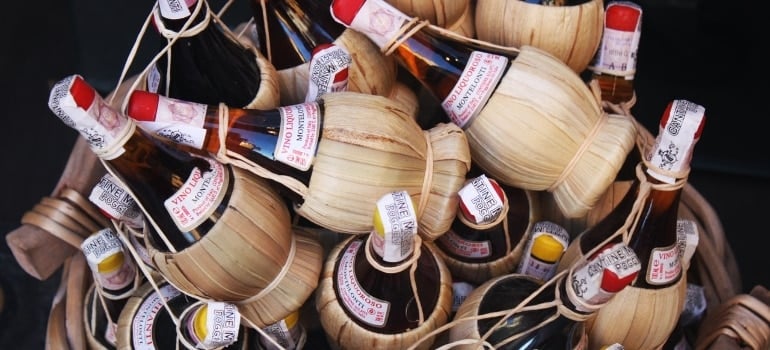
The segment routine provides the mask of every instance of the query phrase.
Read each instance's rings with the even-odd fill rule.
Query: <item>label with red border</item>
[[[508,57],[478,51],[474,51],[470,56],[467,64],[453,89],[441,104],[443,108],[452,121],[461,128],[465,128],[479,114],[504,74],[509,61]]]
[[[359,320],[371,326],[380,327],[384,326],[387,320],[391,305],[388,301],[383,300],[373,297],[363,289],[358,280],[355,273],[355,264],[356,256],[360,246],[364,242],[361,240],[354,240],[348,246],[340,257],[336,279],[340,297],[340,301],[345,308]]]

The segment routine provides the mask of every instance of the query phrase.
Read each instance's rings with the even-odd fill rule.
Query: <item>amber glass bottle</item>
[[[631,249],[622,243],[608,245],[585,263],[570,274],[563,274],[537,294],[528,306],[557,300],[570,312],[561,313],[556,306],[545,308],[516,312],[495,329],[487,340],[492,344],[501,344],[506,338],[519,334],[519,338],[494,348],[511,350],[540,349],[571,349],[581,341],[583,322],[621,290],[630,284],[639,271],[640,265],[638,259]],[[541,287],[543,282],[530,276],[518,274],[511,274],[500,277],[489,289],[484,290],[484,295],[478,306],[478,315],[509,309],[516,307]],[[500,321],[500,317],[477,320],[477,326],[479,335],[485,334]],[[540,328],[532,330],[535,326],[551,317],[555,313],[559,313],[557,317]]]
[[[308,185],[311,173],[311,168],[321,136],[323,108],[323,102],[309,102],[268,110],[229,108],[229,126],[225,141],[226,148],[237,153],[275,173],[291,176]],[[153,131],[157,134],[171,139],[178,143],[184,144],[216,154],[220,147],[219,128],[219,106],[209,105],[170,98],[157,94],[136,90],[131,94],[127,108],[128,115],[139,122],[142,128]]]
[[[96,302],[97,307],[103,309],[104,313],[96,313],[105,316],[104,322],[97,321],[95,338],[101,342],[111,345],[115,347],[117,343],[116,337],[117,325],[121,312],[129,296],[139,285],[139,274],[136,264],[130,255],[126,254],[123,244],[112,228],[106,228],[92,234],[83,241],[81,248],[93,276]]]
[[[635,93],[633,85],[637,59],[637,55],[641,33],[642,9],[638,4],[630,1],[610,1],[606,7],[603,34],[600,46],[589,69],[593,72],[593,78],[597,80],[601,90],[602,100],[617,103],[630,101]]]
[[[148,76],[148,90],[161,93],[168,96],[204,103],[216,104],[222,102],[235,106],[246,106],[255,99],[261,82],[260,71],[257,62],[256,52],[251,48],[245,46],[222,28],[224,24],[214,20],[210,9],[206,0],[187,0],[182,2],[169,0],[158,0],[158,10],[154,18],[156,26],[162,36],[164,47],[171,39],[177,39],[156,64],[157,71],[152,71]],[[165,87],[168,83],[168,93]]]
[[[418,303],[426,320],[438,302],[441,280],[436,258],[426,246],[422,245],[419,251],[415,250],[415,239],[417,231],[416,212],[412,200],[406,191],[397,191],[384,195],[378,202],[374,217],[375,230],[366,237],[356,237],[345,243],[334,269],[335,293],[345,313],[361,327],[380,334],[397,334],[420,326]],[[410,271],[413,264],[417,264],[413,275]],[[416,283],[416,289],[412,289],[412,283]]]
[[[677,226],[678,209],[683,183],[689,170],[694,146],[700,138],[705,119],[703,106],[684,100],[674,100],[668,104],[660,120],[660,129],[654,144],[647,152],[643,163],[638,166],[637,177],[626,195],[616,208],[597,224],[581,233],[568,249],[579,249],[579,256],[583,256],[620,230],[629,226],[633,217],[630,216],[643,189],[649,187],[649,192],[639,208],[640,214],[637,224],[629,234],[628,244],[638,255],[642,264],[642,275],[634,282],[634,286],[644,288],[664,288],[677,282],[683,273],[678,251]],[[614,240],[623,239],[620,234]]]
[[[468,44],[438,36],[422,28],[399,44],[393,53],[398,63],[419,81],[424,88],[440,101],[443,109],[452,122],[463,128],[480,112],[510,65],[510,61],[514,58],[495,53],[481,51]],[[334,0],[332,4],[332,14],[335,20],[362,33],[383,49],[387,49],[393,40],[398,39],[400,28],[412,19],[384,1],[350,0]],[[438,118],[442,115],[434,114]]]
[[[526,193],[507,186],[503,187],[496,181],[482,174],[469,180],[459,191],[460,201],[460,208],[457,219],[453,222],[451,229],[436,240],[436,246],[449,256],[459,261],[470,263],[482,263],[494,261],[503,257],[510,253],[523,237],[529,222],[529,208]]]
[[[226,209],[231,196],[233,180],[230,167],[211,159],[184,152],[136,127],[135,122],[106,103],[96,91],[78,75],[72,75],[56,83],[52,90],[49,101],[49,108],[68,125],[77,130],[87,139],[92,150],[103,160],[105,165],[133,192],[135,200],[142,206],[147,218],[152,220],[163,233],[171,247],[167,246],[155,230],[150,230],[150,240],[156,248],[179,251],[199,240],[211,229]]]
[[[333,20],[329,12],[330,0],[250,0],[259,40],[259,48],[263,55],[269,59],[276,69],[280,70],[297,66],[310,61],[313,49],[321,44],[332,43],[346,28]]]

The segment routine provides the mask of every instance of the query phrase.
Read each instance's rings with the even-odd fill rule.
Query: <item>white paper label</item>
[[[649,284],[658,285],[672,282],[678,278],[681,272],[681,262],[679,254],[679,246],[675,244],[670,247],[653,249],[651,253],[646,276],[646,279]]]
[[[471,294],[475,287],[471,284],[466,282],[452,282],[453,296],[453,300],[452,311],[456,312],[469,295]]]
[[[484,174],[473,179],[458,191],[458,195],[476,224],[488,223],[494,221],[502,211],[504,204],[504,200],[498,194],[490,181]]]
[[[453,122],[461,128],[466,128],[469,124],[481,111],[505,72],[509,61],[508,57],[478,51],[474,51],[470,56],[466,65],[458,81],[450,93],[442,102],[442,107]]]
[[[544,261],[532,255],[532,250],[537,238],[541,236],[549,236],[559,242],[563,246],[562,254],[569,244],[569,233],[561,226],[555,223],[548,221],[541,221],[534,224],[531,230],[531,233],[527,240],[522,257],[516,270],[519,273],[529,275],[542,281],[546,281],[555,275],[559,260],[553,261]]]
[[[165,18],[170,19],[179,19],[187,17],[191,14],[187,4],[184,0],[159,0],[158,3],[161,15]]]
[[[197,149],[202,149],[207,132],[204,126],[208,106],[204,104],[180,100],[159,96],[156,114],[154,121],[137,121],[138,125],[143,129],[147,131],[172,140],[177,143],[191,146]]]
[[[661,169],[675,172],[680,171],[689,166],[695,142],[695,135],[700,126],[705,113],[705,108],[694,103],[684,100],[673,100],[666,124],[660,127],[656,141],[652,149],[657,151],[647,155],[648,159],[652,166],[648,168],[647,173],[661,181],[674,184],[675,178],[655,172],[655,167]]]
[[[365,35],[380,48],[384,48],[391,41],[398,36],[401,26],[406,22],[410,20],[410,18],[384,1],[365,1],[359,10],[349,27]]]
[[[240,314],[237,309],[236,305],[229,303],[208,301],[208,309],[206,322],[207,331],[205,339],[201,343],[210,349],[226,346],[232,344],[237,340],[240,327]]]
[[[158,63],[156,63],[151,66],[149,71],[147,75],[147,91],[153,93],[158,93],[160,85],[161,78],[161,74],[157,66]]]
[[[211,165],[211,170],[204,173],[198,168],[194,169],[185,183],[178,189],[176,193],[164,202],[165,207],[181,232],[187,232],[193,229],[208,217],[216,208],[219,204],[225,191],[228,180],[224,165],[212,159],[206,159]]]
[[[132,333],[131,337],[134,350],[157,350],[154,337],[154,325],[156,318],[160,312],[167,312],[160,297],[167,301],[181,294],[181,292],[169,284],[165,284],[159,287],[158,292],[154,291],[144,299],[134,315],[131,324]]]
[[[481,259],[489,257],[491,254],[491,241],[487,240],[481,241],[475,241],[467,240],[450,230],[438,238],[440,240],[446,245],[442,247],[457,256],[461,256],[465,258],[474,259]]]
[[[354,240],[346,248],[339,261],[337,280],[337,286],[343,306],[362,322],[377,327],[382,327],[388,318],[389,311],[391,306],[389,302],[373,297],[362,288],[355,274],[355,261],[358,250],[363,241],[359,240]]]
[[[606,269],[616,275],[619,279],[623,279],[637,273],[641,269],[641,264],[633,250],[626,245],[621,243],[617,243],[611,247],[603,250],[592,260],[582,267],[575,269],[571,283],[577,296],[581,298],[585,303],[592,305],[599,305],[607,302],[615,293],[609,292],[602,288],[602,279]],[[578,308],[582,311],[591,311]]]
[[[107,215],[113,219],[118,220],[135,229],[141,229],[144,224],[144,217],[142,212],[134,200],[130,193],[123,188],[110,173],[106,173],[94,187],[91,192],[88,198],[93,203]]]
[[[81,244],[81,248],[97,282],[101,287],[107,290],[119,290],[127,286],[134,281],[137,271],[132,259],[129,257],[124,257],[122,265],[115,269],[110,271],[99,271],[98,265],[108,258],[118,254],[125,254],[122,242],[112,229],[105,228],[86,238]]]
[[[352,61],[351,57],[347,51],[342,46],[336,45],[331,46],[318,51],[312,58],[309,65],[309,83],[305,101],[310,102],[315,101],[324,94],[334,92],[346,91],[348,83],[347,72]]]
[[[596,55],[595,61],[593,65],[601,70],[620,76],[625,76],[626,79],[633,79],[633,74],[636,68],[637,53],[641,34],[641,9],[637,7],[634,8],[639,11],[639,18],[636,23],[635,30],[629,31],[608,28],[605,24],[601,43]],[[631,5],[623,4],[609,4],[605,12],[612,11],[611,8],[615,6],[629,7]]]
[[[260,343],[265,350],[291,350],[295,349],[300,345],[298,342],[304,332],[303,327],[299,324],[297,319],[293,316],[291,320],[287,317],[276,323],[261,329],[281,347],[276,347],[273,343],[266,339],[261,339]]]
[[[290,106],[278,107],[282,118],[281,129],[278,136],[278,142],[275,148],[274,158],[279,161],[298,169],[304,171],[308,170],[312,165],[320,138],[320,110],[318,104],[314,102],[309,102]]]
[[[397,191],[384,196],[377,201],[377,209],[379,212],[384,232],[374,232],[369,236],[372,241],[372,246],[375,252],[388,262],[398,262],[402,261],[412,254],[414,247],[414,237],[417,233],[417,223],[416,212],[409,194],[405,191]]]

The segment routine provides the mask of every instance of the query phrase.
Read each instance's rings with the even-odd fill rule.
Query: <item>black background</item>
[[[770,287],[770,275],[767,269],[770,257],[765,243],[770,232],[766,218],[770,193],[770,163],[765,125],[768,121],[768,63],[759,51],[768,49],[766,15],[744,2],[677,0],[639,1],[644,11],[636,79],[637,103],[631,112],[650,130],[657,130],[655,125],[664,107],[671,99],[686,99],[706,106],[707,123],[694,155],[690,183],[709,201],[719,216],[739,265],[745,293],[758,284]],[[21,216],[44,196],[49,195],[58,180],[77,134],[58,120],[46,106],[51,84],[68,75],[77,73],[103,92],[112,91],[154,1],[39,0],[4,3],[5,15],[1,25],[2,45],[0,49],[2,128],[0,143],[2,171],[0,177],[0,233],[4,234],[18,227]],[[58,274],[45,281],[36,280],[20,270],[3,239],[0,245],[0,281],[6,295],[5,307],[0,316],[0,349],[43,349],[46,322],[53,292],[58,285]],[[238,0],[227,13],[234,18],[226,23],[239,23],[250,16],[247,0]],[[143,45],[130,73],[145,67],[155,46],[143,38]],[[214,8],[223,3],[211,1]]]

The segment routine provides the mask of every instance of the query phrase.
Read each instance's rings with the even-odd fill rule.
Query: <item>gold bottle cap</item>
[[[560,241],[549,235],[539,235],[534,239],[531,251],[531,255],[543,261],[554,263],[559,260],[564,251],[564,246]]]
[[[201,341],[206,338],[208,332],[207,325],[208,305],[204,303],[195,313],[193,317],[193,330],[197,338]]]

